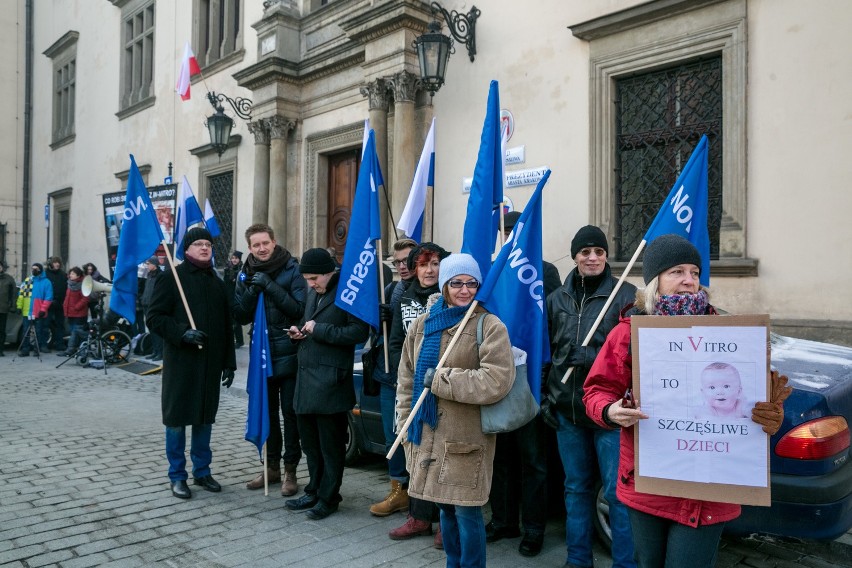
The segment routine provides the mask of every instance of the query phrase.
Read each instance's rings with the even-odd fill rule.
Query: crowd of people
[[[388,330],[388,359],[374,356],[373,379],[377,382],[387,451],[413,413],[401,447],[387,460],[389,492],[368,510],[377,517],[406,512],[405,521],[387,535],[395,540],[434,535],[434,545],[445,550],[448,566],[485,566],[487,543],[520,537],[519,554],[530,557],[541,553],[548,510],[546,439],[553,428],[564,477],[566,568],[592,567],[596,483],[599,478],[609,504],[613,567],[713,566],[724,522],[739,516],[739,505],[641,493],[634,488],[634,430],[638,421],[649,418],[625,393],[631,386],[630,322],[632,315],[714,315],[707,289],[699,284],[701,257],[696,247],[681,237],[667,234],[652,241],[643,256],[643,289],[624,282],[608,304],[617,282],[608,264],[609,244],[600,227],[579,228],[569,246],[574,266],[563,282],[553,264],[544,263],[543,279],[552,361],[543,371],[540,414],[517,431],[497,434],[482,433],[479,409],[506,396],[516,378],[509,332],[499,318],[478,305],[469,320],[463,319],[483,279],[471,255],[450,252],[433,242],[396,241],[390,259],[399,276],[381,291],[380,321]],[[187,262],[161,273],[157,258],[149,259],[141,300],[145,324],[160,339],[154,353],[163,358],[162,407],[169,480],[174,497],[190,499],[185,450],[187,426],[191,427],[192,483],[212,492],[222,490],[212,475],[210,441],[221,388],[231,386],[236,368],[235,349],[243,344],[243,325],[251,325],[260,299],[266,314],[272,372],[268,380],[269,435],[264,469],[245,483],[250,491],[278,482],[286,510],[305,510],[316,521],[336,513],[342,500],[347,416],[354,405],[353,366],[354,350],[372,336],[374,354],[383,349],[381,333],[370,335],[369,325],[335,305],[340,266],[326,248],[309,249],[298,259],[276,241],[272,227],[256,223],[244,231],[248,253],[233,251],[222,279],[213,268],[211,234],[201,227],[189,230],[183,242]],[[50,258],[46,267],[35,263],[17,298],[17,308],[31,316],[40,340],[66,317],[73,328],[85,321],[86,302],[79,293],[82,274],[98,275],[91,264],[61,273],[61,259]],[[708,365],[699,379],[707,413],[750,418],[771,435],[781,427],[787,379],[772,372],[769,401],[750,403],[742,399],[738,375],[722,362]],[[0,319],[13,301],[5,265],[0,265]],[[301,494],[295,471],[304,454],[310,476]],[[507,237],[519,215],[506,217]],[[482,507],[490,502],[491,516],[486,524]]]

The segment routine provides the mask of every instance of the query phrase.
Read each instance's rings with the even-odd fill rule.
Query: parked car
[[[7,316],[4,345],[12,345],[16,347],[21,344],[23,327],[22,326],[23,319],[20,313],[14,312],[10,312]]]
[[[852,419],[852,348],[771,334],[772,366],[789,377],[793,392],[785,403],[785,418],[781,428],[770,440],[770,474],[772,493],[772,507],[742,506],[742,516],[726,525],[726,531],[732,534],[756,533],[821,540],[833,540],[852,528],[852,465],[850,461],[850,423]],[[384,446],[378,396],[364,395],[362,367],[358,362],[355,381],[357,403],[350,416],[350,442],[346,458],[353,459],[363,453],[384,454]],[[596,521],[599,537],[609,546],[611,542],[607,502],[598,491]]]

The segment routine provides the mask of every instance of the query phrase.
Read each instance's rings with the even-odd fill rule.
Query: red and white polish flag
[[[190,78],[195,75],[200,73],[200,68],[188,41],[185,45],[184,53],[182,58],[176,86],[176,92],[180,95],[182,100],[186,100],[190,99]]]

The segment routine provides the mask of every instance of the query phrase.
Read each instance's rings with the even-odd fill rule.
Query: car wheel
[[[595,513],[593,520],[598,537],[607,549],[611,549],[612,543],[612,534],[610,525],[609,508],[609,504],[605,497],[603,487],[600,483],[596,486]]]
[[[356,463],[361,454],[360,446],[355,427],[353,414],[348,413],[347,429],[346,434],[346,441],[345,466],[351,466]]]

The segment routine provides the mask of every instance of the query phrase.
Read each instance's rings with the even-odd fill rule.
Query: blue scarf
[[[463,318],[469,307],[448,307],[443,297],[432,305],[424,324],[424,337],[416,363],[411,403],[412,409],[423,390],[423,380],[427,369],[436,368],[440,358],[442,331],[457,325]],[[438,418],[436,398],[430,391],[426,396],[415,417],[409,429],[408,439],[416,445],[420,445],[423,423],[427,424],[434,430],[437,425]]]

